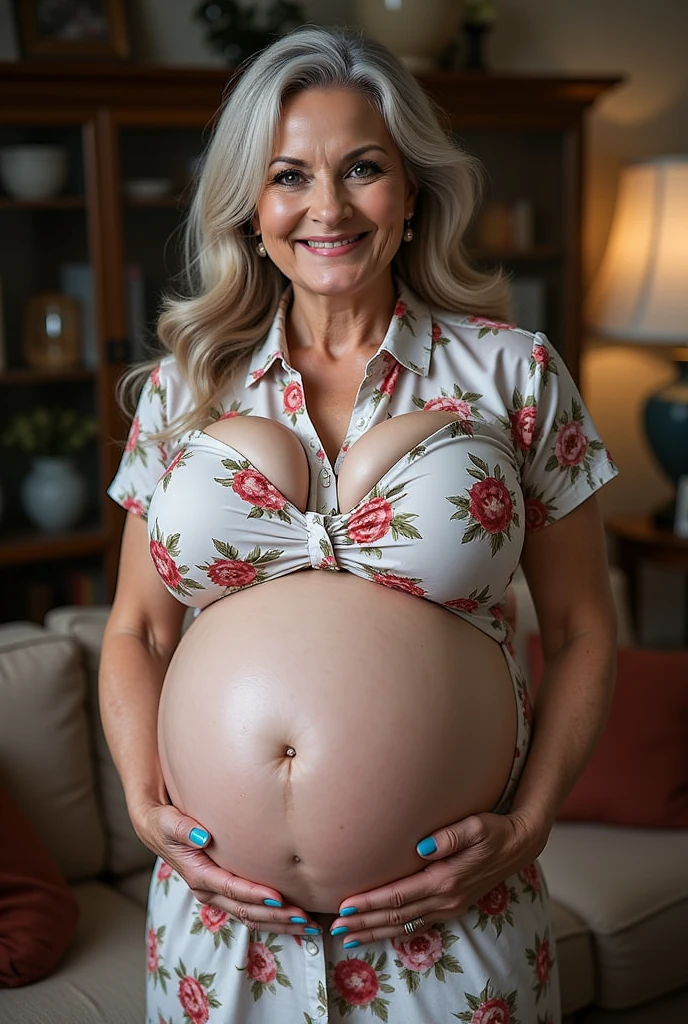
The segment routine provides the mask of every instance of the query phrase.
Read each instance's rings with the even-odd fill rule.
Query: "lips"
[[[330,240],[320,239],[305,239],[299,241],[306,246],[310,249],[328,250],[340,248],[354,243],[358,241],[363,237],[363,233],[354,235],[343,238],[339,238]]]

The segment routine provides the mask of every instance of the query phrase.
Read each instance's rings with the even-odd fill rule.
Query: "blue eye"
[[[369,160],[363,160],[357,162],[351,169],[350,174],[355,178],[366,178],[373,177],[381,173],[381,167],[375,161]]]
[[[300,171],[293,169],[287,169],[275,175],[272,181],[276,184],[283,185],[287,187],[293,187],[301,183],[302,176]]]

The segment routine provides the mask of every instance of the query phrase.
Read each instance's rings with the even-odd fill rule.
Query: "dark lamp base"
[[[673,532],[676,512],[676,501],[673,499],[655,511],[651,516],[653,526],[658,530]]]
[[[679,371],[678,377],[647,399],[645,410],[645,425],[648,441],[657,460],[660,465],[676,485],[680,477],[688,475],[688,362],[678,361],[676,364]]]

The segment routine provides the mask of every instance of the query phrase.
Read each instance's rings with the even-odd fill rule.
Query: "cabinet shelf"
[[[9,198],[4,196],[0,197],[0,210],[39,210],[44,209],[51,210],[82,209],[86,208],[86,201],[83,195],[54,197],[50,199],[34,200]]]
[[[188,206],[188,202],[178,196],[173,195],[147,199],[140,199],[124,195],[125,207],[138,209],[145,208],[154,208],[179,210]]]
[[[82,367],[76,367],[60,370],[43,370],[26,367],[19,367],[0,371],[0,386],[19,385],[31,385],[49,383],[56,384],[75,381],[92,381],[95,375],[95,370]]]
[[[62,534],[24,534],[0,539],[0,566],[18,565],[56,559],[62,560],[92,555],[102,554],[106,547],[108,539],[104,531],[99,529],[90,531],[78,531]]]
[[[98,437],[83,458],[90,489],[90,526],[60,535],[32,533],[19,513],[21,480],[26,468],[17,452],[6,459],[0,473],[6,508],[0,552],[0,617],[39,616],[69,593],[70,577],[93,577],[105,602],[114,592],[124,511],[103,496],[117,469],[128,427],[118,408],[116,385],[125,366],[126,338],[137,358],[148,351],[163,296],[184,269],[179,231],[191,198],[189,187],[221,104],[237,79],[225,69],[150,67],[102,62],[0,62],[0,144],[45,136],[69,149],[69,172],[63,195],[34,201],[0,194],[0,276],[7,369],[0,370],[0,432],[20,408],[57,401],[98,416]],[[418,75],[420,84],[446,116],[446,127],[478,158],[486,172],[484,203],[528,203],[533,213],[533,234],[524,237],[537,242],[525,250],[485,247],[480,241],[508,242],[508,236],[474,233],[466,241],[473,261],[487,267],[501,263],[522,295],[519,316],[539,303],[544,328],[576,377],[581,333],[581,214],[586,110],[621,78],[483,75],[439,70]],[[73,289],[82,306],[82,365],[53,372],[23,365],[22,327],[29,298],[41,292]],[[169,182],[169,190],[141,192],[140,182]]]
[[[488,248],[482,247],[470,248],[471,257],[479,262],[490,263],[500,262],[515,263],[544,263],[561,259],[565,256],[564,251],[559,246],[537,246],[528,249],[498,248]]]

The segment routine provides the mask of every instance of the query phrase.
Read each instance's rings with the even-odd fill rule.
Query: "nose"
[[[335,226],[342,221],[351,217],[353,211],[347,196],[344,184],[328,177],[318,179],[314,184],[311,195],[310,214],[311,219],[329,226]]]

